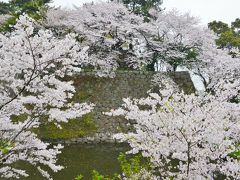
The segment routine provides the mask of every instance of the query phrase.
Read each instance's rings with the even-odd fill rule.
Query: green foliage
[[[92,180],[112,180],[110,178],[106,178],[102,175],[101,175],[95,170],[93,170],[92,175]]]
[[[9,151],[9,149],[13,147],[14,145],[14,143],[9,143],[11,144],[7,145],[9,140],[7,139],[0,139],[0,154],[4,154]]]
[[[231,98],[230,101],[232,103],[236,103],[236,104],[240,103],[240,99],[236,96],[235,96]]]
[[[11,120],[14,122],[18,123],[19,122],[23,122],[27,120],[28,114],[27,113],[23,113],[19,115],[11,115]]]
[[[158,53],[156,52],[154,52],[152,58],[152,62],[151,63],[147,65],[147,70],[151,71],[155,71],[155,63],[157,63],[158,59]]]
[[[12,7],[9,6],[9,3],[3,2],[0,1],[0,14],[8,14],[11,10],[12,12]]]
[[[118,160],[119,161],[121,166],[122,172],[125,176],[124,177],[132,179],[131,178],[136,174],[140,174],[143,169],[147,170],[146,171],[150,170],[150,163],[149,159],[143,158],[142,155],[137,155],[131,158],[127,157],[124,153],[120,153]],[[92,176],[92,180],[111,180],[121,179],[121,177],[116,174],[114,176],[112,179],[110,178],[106,178],[102,175],[101,175],[95,170],[93,170]],[[144,179],[147,180],[149,179]]]
[[[234,22],[231,23],[231,27],[235,29],[238,28],[240,28],[240,18],[236,18]]]
[[[94,134],[96,129],[96,120],[94,119],[94,115],[93,113],[89,113],[82,116],[82,117],[71,119],[67,122],[69,123],[62,122],[58,123],[61,125],[62,129],[58,128],[55,124],[57,122],[48,122],[45,120],[46,122],[40,126],[40,135],[45,139],[70,139],[74,138],[83,137],[87,135],[91,135],[90,136]]]
[[[125,154],[124,153],[120,153],[119,157],[118,158],[119,163],[120,161],[121,167],[122,169],[124,174],[126,174],[126,176],[130,176],[131,174],[135,174],[139,172],[141,169],[141,167],[139,163],[140,161],[140,156],[136,156],[135,158],[131,158],[129,163],[128,161]]]
[[[105,176],[100,174],[99,173],[99,172],[95,170],[93,170],[92,173],[92,180],[116,180],[117,179],[117,175],[116,173],[112,179],[110,178],[103,177]],[[81,174],[74,179],[75,180],[81,180],[83,177]]]
[[[173,68],[174,71],[176,71],[177,67],[182,65],[186,66],[191,69],[191,67],[187,62],[190,60],[196,60],[196,59],[198,55],[198,53],[196,49],[192,48],[185,48],[181,46],[183,45],[179,44],[179,51],[185,54],[184,57],[185,58],[178,58],[180,57],[170,59],[168,62]]]
[[[220,48],[224,48],[225,47],[229,49],[232,47],[237,45],[235,41],[235,37],[233,32],[231,31],[224,31],[226,32],[222,32],[219,37],[216,41],[216,43]]]
[[[16,24],[16,19],[21,15],[24,13],[27,14],[34,19],[38,20],[44,18],[45,16],[45,11],[46,11],[48,7],[47,4],[51,1],[49,0],[11,0],[7,3],[0,2],[0,6],[4,8],[0,8],[0,15],[3,14],[8,14],[12,16],[7,21],[7,22],[0,27],[0,32],[12,31],[13,30],[12,26]]]
[[[196,59],[196,58],[199,54],[196,49],[188,49],[184,52],[186,52],[186,59],[188,60],[192,59]]]
[[[107,38],[113,38],[113,37],[110,33],[106,33],[105,36]]]
[[[81,174],[77,176],[74,180],[81,180],[83,177]]]
[[[234,48],[238,48],[239,51],[240,49],[240,29],[239,31],[240,25],[240,19],[238,18],[233,22],[231,23],[231,27],[227,26],[229,25],[220,21],[215,21],[208,23],[208,27],[215,32],[218,36],[218,38],[216,39],[216,43],[220,49],[228,49],[230,56],[231,54],[233,58],[234,57],[237,55],[235,53],[231,51],[233,47]]]
[[[143,15],[145,17],[145,21],[149,21],[149,19],[147,19],[151,17],[150,13],[149,15],[149,11],[152,7],[153,8],[157,10],[160,11],[161,9],[160,7],[163,2],[163,0],[118,0],[118,1],[123,3],[128,7],[130,11],[134,12],[136,14]]]
[[[147,66],[145,64],[141,63],[140,64],[140,71],[147,71]]]
[[[150,163],[149,159],[143,159],[142,155],[138,155],[133,157],[133,158],[128,159],[124,153],[120,153],[119,157],[118,158],[119,163],[120,161],[121,168],[126,177],[132,178],[130,177],[135,174],[139,174],[140,173],[142,169],[144,169],[148,171],[150,168]]]
[[[208,28],[209,28],[215,32],[215,33],[219,35],[220,34],[224,32],[228,31],[231,29],[227,26],[229,25],[225,23],[220,21],[211,21],[213,22],[208,23]]]
[[[235,146],[237,150],[229,154],[230,156],[235,158],[239,160],[240,160],[240,141],[236,143]]]

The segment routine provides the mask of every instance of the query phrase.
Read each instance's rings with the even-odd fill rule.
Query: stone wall
[[[152,82],[152,79],[156,72],[144,71],[117,71],[115,78],[98,77],[94,72],[90,71],[88,72],[86,71],[81,73],[72,79],[76,88],[77,92],[74,97],[74,101],[83,102],[94,103],[95,107],[93,111],[95,126],[95,130],[91,135],[83,136],[77,136],[73,138],[69,139],[62,139],[61,141],[68,143],[95,142],[113,142],[111,135],[118,132],[120,128],[124,132],[132,130],[126,125],[127,121],[122,117],[112,117],[101,114],[109,110],[118,108],[123,103],[122,99],[127,97],[136,98],[146,97],[149,90],[156,88]],[[178,84],[180,88],[186,91],[193,90],[194,87],[188,72],[176,72],[167,74]]]

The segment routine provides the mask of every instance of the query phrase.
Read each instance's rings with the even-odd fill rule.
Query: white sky
[[[220,20],[229,24],[237,18],[240,18],[240,0],[163,0],[163,4],[162,7],[165,7],[167,11],[168,10],[175,8],[179,10],[181,12],[190,12],[193,16],[197,16],[202,20],[201,24],[205,25],[209,22],[213,21],[214,20]],[[78,6],[85,2],[89,2],[96,1],[98,0],[51,0],[53,1],[53,5],[57,6],[66,7],[72,7],[72,3]],[[9,1],[7,0],[0,0],[1,1]]]
[[[189,12],[194,16],[200,17],[202,21],[202,24],[208,25],[206,24],[214,20],[219,20],[229,24],[237,18],[240,18],[240,0],[163,0],[163,7],[166,7],[166,11],[172,8],[175,8],[182,12]]]

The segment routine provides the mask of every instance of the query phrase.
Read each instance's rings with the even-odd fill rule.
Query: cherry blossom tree
[[[34,20],[24,14],[19,19],[17,23],[14,27],[15,31],[4,34],[0,34],[0,120],[0,177],[10,177],[19,178],[19,176],[28,176],[27,172],[23,169],[17,169],[11,166],[14,162],[21,160],[25,161],[36,167],[42,175],[48,179],[52,179],[49,174],[40,164],[47,166],[55,172],[60,171],[63,167],[56,164],[56,155],[60,153],[61,145],[53,146],[40,140],[34,130],[41,124],[40,120],[42,115],[47,115],[49,121],[66,122],[72,118],[79,117],[86,113],[90,112],[93,107],[91,104],[68,103],[75,91],[71,81],[64,81],[62,78],[66,75],[72,75],[80,70],[76,65],[87,61],[87,47],[83,48],[79,46],[75,39],[75,34],[71,33],[60,39],[54,37],[52,31],[42,29]],[[21,121],[13,121],[12,116],[25,115],[25,120]],[[56,123],[57,126],[61,127]]]
[[[204,49],[210,47],[216,43],[211,41],[214,34],[209,30],[199,25],[199,20],[187,13],[182,14],[175,9],[173,10],[160,12],[153,10],[149,11],[154,18],[149,22],[155,27],[156,31],[149,38],[145,37],[146,41],[147,49],[155,53],[158,61],[162,62],[167,65],[168,63],[168,71],[175,71],[178,66],[184,66],[189,68],[195,65],[199,65],[198,66],[203,64],[202,59],[198,58],[204,53]]]
[[[97,69],[105,69],[108,73],[120,67],[125,67],[130,66],[135,68],[139,68],[143,65],[148,65],[148,69],[154,69],[154,63],[161,62],[167,66],[169,71],[175,71],[179,65],[198,70],[195,72],[200,74],[200,70],[205,66],[206,60],[210,61],[212,57],[209,58],[206,50],[211,49],[216,49],[214,38],[217,38],[212,31],[199,25],[198,19],[189,15],[188,13],[182,14],[176,10],[159,12],[153,9],[149,11],[152,17],[148,23],[144,22],[144,17],[131,13],[123,4],[114,2],[109,3],[101,2],[102,3],[88,4],[70,11],[58,9],[50,9],[47,14],[47,27],[57,27],[58,34],[73,30],[79,34],[79,41],[83,42],[89,46],[88,52],[93,66]],[[61,26],[61,32],[59,29]]]
[[[142,179],[145,177],[152,179],[200,179],[215,178],[220,174],[224,175],[228,178],[239,179],[240,167],[239,157],[231,157],[232,152],[239,152],[239,146],[235,145],[240,141],[239,133],[240,134],[239,104],[233,103],[233,99],[239,99],[240,81],[239,77],[240,71],[240,59],[229,56],[227,51],[217,49],[214,33],[206,29],[197,26],[195,19],[189,16],[176,14],[176,10],[171,12],[156,14],[159,34],[156,40],[146,38],[148,48],[155,50],[174,70],[174,65],[183,65],[194,68],[196,73],[200,75],[205,83],[209,91],[202,96],[196,94],[186,95],[180,92],[176,92],[176,88],[172,85],[171,80],[165,77],[157,76],[154,82],[160,82],[160,94],[151,93],[148,98],[136,99],[125,99],[122,108],[105,113],[108,115],[123,116],[133,124],[135,131],[126,134],[120,133],[113,137],[129,143],[133,149],[127,153],[134,154],[139,153],[151,159],[152,171],[146,172],[145,168],[140,174],[132,175],[135,179]],[[180,63],[175,60],[181,60]],[[122,175],[122,177],[129,178]]]
[[[149,49],[156,54],[157,60],[165,64],[169,71],[174,71],[180,66],[186,67],[191,70],[196,74],[200,76],[206,87],[210,88],[214,86],[218,83],[219,79],[225,79],[232,78],[233,71],[237,77],[239,65],[239,58],[234,59],[229,56],[227,51],[225,50],[218,49],[215,40],[217,37],[214,32],[210,30],[205,27],[200,26],[198,19],[194,17],[189,15],[188,13],[182,14],[175,10],[168,11],[164,12],[159,12],[152,10],[150,12],[154,18],[150,23],[157,28],[157,34],[152,33],[151,38],[146,38],[146,47],[149,51]]]
[[[229,56],[227,51],[218,49],[214,42],[215,37],[213,33],[208,32],[203,46],[198,46],[202,49],[192,65],[196,68],[198,74],[205,75],[204,79],[209,79],[206,84],[209,91],[205,92],[202,96],[195,94],[186,95],[177,91],[177,86],[168,78],[157,75],[154,82],[159,84],[160,94],[150,93],[148,98],[136,99],[124,99],[123,107],[106,113],[107,115],[124,116],[134,127],[135,131],[126,134],[120,133],[115,135],[114,138],[128,142],[133,149],[127,153],[133,154],[140,153],[145,157],[150,158],[153,169],[147,173],[144,168],[142,173],[133,175],[134,179],[141,179],[145,177],[152,179],[169,179],[173,178],[180,179],[197,179],[216,178],[219,173],[229,178],[239,179],[240,168],[239,156],[232,157],[233,152],[239,152],[239,148],[240,134],[239,104],[232,100],[239,100],[240,84],[240,59]]]
[[[109,3],[101,2],[100,3],[90,4],[80,7],[76,7],[76,9],[71,11],[56,9],[49,10],[47,14],[47,22],[46,26],[59,27],[70,29],[72,29],[79,34],[79,40],[90,46],[88,52],[93,66],[97,69],[103,69],[108,72],[113,71],[119,67],[125,68],[130,67],[137,68],[142,65],[150,63],[152,56],[152,52],[144,52],[145,40],[143,34],[149,34],[156,29],[149,23],[144,23],[144,18],[130,12],[123,4],[114,2]]]
[[[141,153],[144,157],[148,157],[151,161],[152,171],[138,174],[133,176],[136,179],[140,179],[143,177],[148,177],[151,179],[199,179],[216,178],[219,173],[224,175],[228,178],[239,179],[240,169],[240,161],[230,155],[233,151],[239,151],[239,145],[237,148],[236,144],[240,139],[239,104],[231,103],[226,100],[226,91],[218,91],[215,95],[207,94],[204,97],[193,94],[189,95],[185,95],[182,93],[173,93],[172,87],[167,86],[166,89],[161,90],[160,94],[150,93],[148,98],[136,99],[124,99],[123,107],[107,113],[108,115],[123,116],[128,120],[134,124],[135,132],[131,132],[126,134],[120,133],[113,136],[121,141],[126,141],[130,144],[131,149],[128,153],[132,154]],[[223,90],[231,89],[236,85],[239,89],[239,84],[235,84],[229,83],[228,86],[222,86]],[[165,86],[168,83],[164,82]]]

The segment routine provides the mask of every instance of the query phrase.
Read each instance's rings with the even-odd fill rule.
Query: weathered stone
[[[133,128],[134,121],[129,122],[122,117],[113,117],[102,114],[102,112],[106,112],[116,108],[120,107],[123,103],[122,99],[129,97],[134,98],[138,98],[147,97],[147,91],[153,88],[152,92],[158,92],[158,88],[155,87],[152,83],[152,79],[156,72],[142,71],[117,71],[115,78],[105,78],[97,77],[95,72],[89,71],[84,72],[80,72],[80,74],[73,78],[74,84],[79,94],[77,98],[80,102],[94,103],[95,105],[93,112],[94,114],[94,118],[96,121],[96,127],[95,134],[82,138],[78,137],[71,140],[63,140],[63,142],[67,143],[89,143],[110,142],[114,143],[119,142],[112,138],[112,134],[119,132],[119,128],[124,132],[134,131]],[[188,72],[176,72],[174,73],[168,73],[168,76],[172,78],[180,87],[182,89],[188,91],[187,89],[195,90]],[[126,125],[130,122],[130,126]]]

